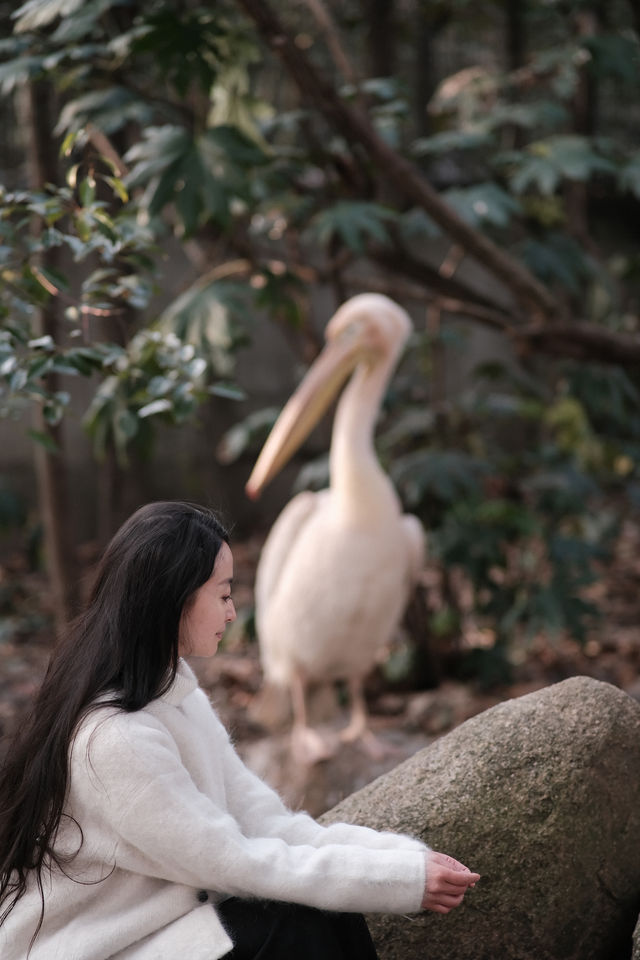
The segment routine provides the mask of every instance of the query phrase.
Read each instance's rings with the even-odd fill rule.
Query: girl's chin
[[[215,655],[218,649],[221,639],[221,638],[217,636],[213,638],[212,642],[205,647],[199,647],[186,652],[183,656],[192,657],[210,658]]]

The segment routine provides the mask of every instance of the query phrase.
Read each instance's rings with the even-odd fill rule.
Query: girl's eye
[[[231,595],[225,595],[227,596],[223,596],[222,598],[224,602],[228,602],[232,599]]]

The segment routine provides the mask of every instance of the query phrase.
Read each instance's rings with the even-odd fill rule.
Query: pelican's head
[[[411,321],[406,311],[389,298],[381,294],[368,293],[355,296],[343,304],[336,312],[328,323],[325,332],[326,346],[325,353],[334,345],[342,344],[345,351],[353,354],[353,362],[347,368],[347,374],[361,361],[376,364],[385,358],[391,356],[395,359],[401,352],[412,330]]]
[[[373,367],[385,361],[391,369],[402,350],[412,329],[411,320],[405,310],[384,295],[368,293],[355,296],[342,305],[330,320],[325,331],[325,347],[281,412],[256,462],[246,487],[247,494],[253,499],[257,498],[264,487],[285,465],[323,415],[351,372],[361,363]]]

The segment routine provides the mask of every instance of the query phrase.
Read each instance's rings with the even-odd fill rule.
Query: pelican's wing
[[[255,603],[257,612],[264,611],[275,592],[279,578],[286,564],[294,543],[300,532],[316,509],[321,494],[305,491],[293,498],[283,509],[269,533],[262,549],[256,574],[255,593]]]
[[[408,585],[409,590],[413,589],[426,562],[426,537],[423,526],[418,518],[410,514],[404,514],[402,518],[402,527],[407,547],[408,563]]]

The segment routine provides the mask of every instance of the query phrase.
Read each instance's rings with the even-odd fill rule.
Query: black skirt
[[[299,957],[309,960],[379,960],[364,918],[361,914],[328,912],[301,905],[271,901],[231,898],[217,905],[217,911],[234,944],[233,950],[225,956],[225,960],[289,960]]]

